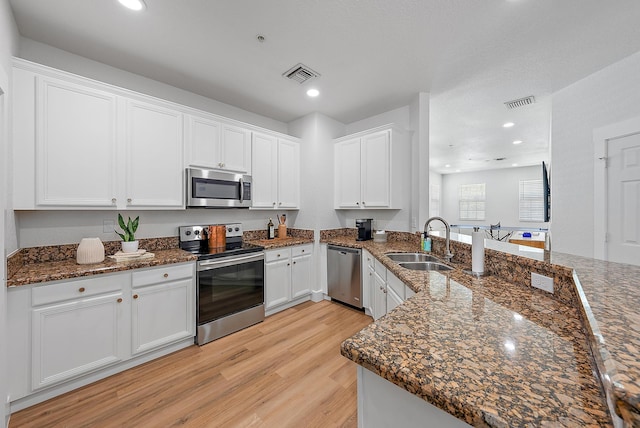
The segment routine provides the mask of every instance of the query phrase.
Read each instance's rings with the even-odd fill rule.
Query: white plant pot
[[[138,251],[138,242],[137,240],[135,241],[130,241],[128,242],[122,241],[122,252],[125,253],[133,253]]]

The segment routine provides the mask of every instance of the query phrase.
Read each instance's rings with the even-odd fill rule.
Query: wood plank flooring
[[[319,303],[307,302],[269,317],[264,322],[200,347],[193,346],[21,411],[12,415],[9,427],[171,427],[175,426],[212,427],[357,427],[356,378],[356,365],[340,355],[339,346],[342,341],[370,323],[371,319],[360,312],[336,303],[324,301]]]

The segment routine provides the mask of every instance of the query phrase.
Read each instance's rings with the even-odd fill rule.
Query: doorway
[[[595,216],[594,257],[621,263],[640,265],[640,117],[594,130],[595,154],[595,177],[594,212]]]

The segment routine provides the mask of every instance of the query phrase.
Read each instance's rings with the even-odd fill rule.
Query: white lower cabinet
[[[137,355],[184,338],[193,337],[195,333],[195,293],[192,266],[187,265],[178,267],[158,268],[144,272],[134,272],[132,280],[133,287],[132,294],[132,354]]]
[[[9,376],[9,391],[12,411],[18,410],[192,344],[195,330],[195,262],[97,276],[88,278],[10,288],[7,293],[8,305],[8,354],[9,366],[14,373]]]
[[[96,297],[82,298],[68,302],[34,308],[32,314],[32,386],[34,390],[64,381],[118,362],[127,357],[126,305],[124,304],[123,293],[120,291]]]
[[[410,297],[416,294],[398,278],[389,271],[386,268],[381,262],[376,259],[367,251],[363,250],[362,254],[363,286],[363,303],[366,313],[371,316],[376,320],[380,318],[397,307]]]
[[[265,312],[269,315],[292,306],[302,301],[309,299],[311,292],[311,274],[313,250],[313,244],[295,246],[265,251]]]

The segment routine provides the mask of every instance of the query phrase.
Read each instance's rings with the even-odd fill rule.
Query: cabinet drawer
[[[265,262],[267,263],[276,261],[291,258],[291,248],[281,248],[279,249],[270,250],[265,252]]]
[[[34,287],[32,291],[32,305],[36,306],[68,300],[82,298],[120,290],[126,285],[130,278],[130,273],[104,276],[98,276],[88,279],[76,280],[68,282],[39,286]]]
[[[157,284],[191,277],[194,275],[194,264],[187,264],[185,265],[170,265],[154,268],[149,270],[132,273],[132,284],[134,288],[153,284]]]
[[[312,254],[313,249],[313,245],[311,244],[304,244],[306,245],[301,245],[292,247],[291,250],[292,257],[294,257]]]

